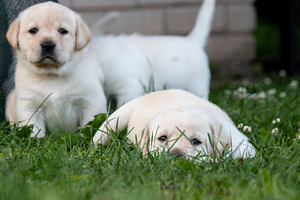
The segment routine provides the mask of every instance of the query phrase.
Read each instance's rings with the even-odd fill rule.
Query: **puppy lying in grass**
[[[203,98],[208,99],[210,82],[210,71],[208,58],[204,49],[208,38],[214,13],[215,4],[215,0],[204,0],[203,4],[198,14],[194,28],[187,36],[169,36],[165,35],[147,36],[138,34],[113,36],[114,35],[102,35],[103,29],[105,22],[100,21],[98,28],[95,26],[93,35],[100,35],[92,40],[90,46],[97,56],[97,58],[103,69],[105,76],[104,88],[107,97],[116,99],[118,107],[131,100],[145,93],[145,89],[151,88],[151,79],[154,79],[154,86],[155,90],[161,90],[166,88],[181,89],[191,92]]]
[[[217,106],[209,102],[190,93],[180,90],[167,90],[152,93],[139,97],[125,104],[111,115],[102,125],[93,138],[93,143],[107,144],[110,139],[110,135],[111,131],[117,133],[127,127],[129,140],[138,145],[143,149],[144,154],[156,150],[160,151],[167,150],[171,153],[180,156],[189,157],[193,157],[201,155],[218,155],[229,153],[235,158],[242,158],[253,157],[256,152],[253,146],[248,142],[248,138],[238,130],[228,115]]]
[[[6,115],[11,122],[19,122],[20,127],[29,124],[34,124],[32,137],[44,137],[47,131],[54,132],[59,128],[68,131],[73,131],[76,127],[84,125],[93,119],[94,115],[102,112],[106,112],[106,99],[101,84],[103,81],[103,74],[100,67],[92,54],[86,47],[91,38],[89,29],[78,14],[59,4],[51,2],[48,2],[35,5],[23,11],[11,25],[7,33],[7,38],[12,47],[16,50],[18,59],[16,70],[15,88],[7,98]]]

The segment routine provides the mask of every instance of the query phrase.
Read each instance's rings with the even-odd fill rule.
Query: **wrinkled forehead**
[[[51,3],[48,3],[44,4],[38,4],[29,8],[23,12],[20,16],[21,20],[21,27],[23,26],[34,25],[39,26],[43,25],[45,26],[52,27],[60,25],[71,26],[76,26],[75,13],[69,9],[58,4]]]
[[[198,136],[203,135],[201,136],[205,137],[212,132],[210,124],[206,121],[192,121],[194,120],[189,121],[183,120],[184,121],[178,120],[171,121],[167,120],[165,121],[160,123],[156,123],[152,124],[152,132],[157,133],[158,135],[162,134],[166,134],[170,137],[178,137],[182,134],[183,134],[188,137]]]
[[[171,110],[162,113],[152,120],[152,126],[157,127],[159,127],[167,129],[167,127],[172,127],[173,130],[177,130],[193,132],[197,131],[198,132],[203,132],[207,133],[211,128],[211,121],[209,116],[198,112],[196,112],[193,110]]]

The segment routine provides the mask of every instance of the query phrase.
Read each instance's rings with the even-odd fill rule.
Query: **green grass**
[[[0,125],[0,200],[16,199],[29,200],[41,199],[45,200],[92,199],[182,199],[298,199],[300,195],[300,139],[298,139],[300,124],[300,87],[289,88],[290,79],[283,79],[266,84],[262,81],[258,83],[246,85],[247,93],[252,94],[276,88],[276,94],[268,95],[264,98],[258,98],[254,95],[249,95],[245,98],[241,98],[234,91],[239,87],[212,88],[210,99],[226,111],[236,124],[242,124],[252,127],[252,133],[246,133],[257,148],[257,157],[243,161],[229,159],[221,159],[216,162],[202,162],[190,161],[165,155],[143,157],[141,152],[129,143],[121,136],[113,140],[111,145],[95,148],[92,143],[92,137],[95,130],[104,119],[102,115],[97,116],[95,120],[89,124],[89,128],[84,128],[73,133],[55,133],[42,139],[30,138],[30,126],[19,129],[13,128],[14,135],[6,122]],[[273,125],[272,120],[280,117],[280,122]],[[279,128],[275,135],[271,133],[274,128]],[[286,97],[281,97],[282,92],[286,92]]]

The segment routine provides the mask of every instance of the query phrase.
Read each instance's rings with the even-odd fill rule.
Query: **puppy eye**
[[[29,33],[34,34],[35,34],[39,31],[38,30],[37,28],[33,28],[29,30]]]
[[[192,145],[199,145],[203,143],[197,139],[193,139],[191,142]]]
[[[62,28],[58,30],[59,33],[63,35],[68,33],[68,31]]]
[[[167,140],[167,136],[163,135],[164,136],[161,136],[157,139],[160,140],[162,142],[166,141]]]

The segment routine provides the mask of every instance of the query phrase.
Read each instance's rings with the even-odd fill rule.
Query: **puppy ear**
[[[18,45],[18,39],[20,28],[20,19],[18,18],[13,21],[13,22],[10,26],[7,32],[6,37],[8,41],[13,48],[13,49],[17,49]]]
[[[79,15],[77,15],[76,24],[77,24],[76,35],[75,50],[78,51],[82,49],[90,42],[91,38],[91,34],[89,29],[85,22],[82,19]]]

